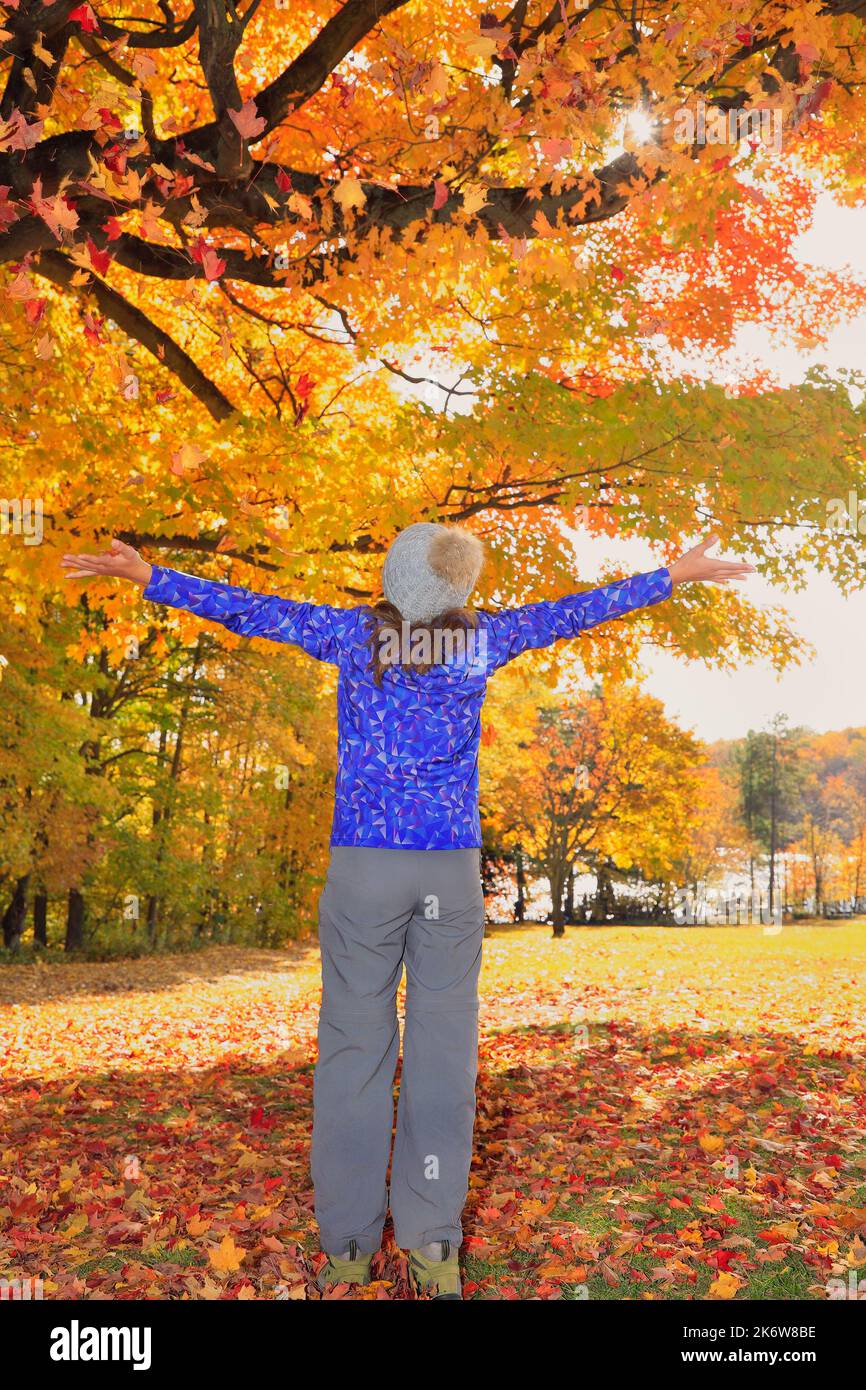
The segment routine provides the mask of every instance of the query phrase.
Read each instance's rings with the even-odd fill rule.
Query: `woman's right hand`
[[[143,586],[149,583],[153,567],[142,558],[134,548],[114,538],[108,550],[98,555],[80,554],[65,554],[60,562],[70,578],[103,577],[121,577]]]

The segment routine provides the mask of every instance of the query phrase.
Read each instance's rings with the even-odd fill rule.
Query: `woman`
[[[385,604],[344,609],[268,596],[149,564],[132,547],[115,540],[105,555],[64,556],[64,566],[75,576],[121,576],[144,586],[144,597],[219,622],[234,633],[296,644],[310,655],[338,666],[338,765],[330,864],[318,911],[323,983],[315,1078],[312,1162],[317,1217],[325,1259],[318,1285],[368,1282],[389,1203],[386,1181],[392,1128],[392,1087],[399,1045],[395,997],[404,964],[407,978],[403,1066],[389,1199],[398,1244],[409,1251],[409,1268],[416,1287],[441,1300],[462,1298],[457,1257],[471,1156],[477,1050],[477,984],[485,920],[479,868],[478,756],[481,708],[489,675],[517,655],[667,598],[683,582],[739,579],[753,567],[707,558],[714,536],[666,567],[564,598],[493,613],[464,609],[484,561],[481,541],[463,529],[421,522],[399,533],[386,555],[382,577]]]

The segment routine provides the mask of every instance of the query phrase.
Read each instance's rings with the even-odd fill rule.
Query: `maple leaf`
[[[19,219],[20,215],[16,209],[9,201],[9,194],[11,190],[9,185],[0,185],[0,233]]]
[[[200,236],[190,249],[190,253],[193,259],[202,266],[206,278],[210,283],[220,278],[225,271],[227,262],[224,258],[219,257],[217,252]]]
[[[727,1271],[722,1271],[717,1278],[710,1284],[707,1297],[712,1300],[720,1300],[725,1301],[734,1299],[738,1291],[742,1286],[742,1281],[734,1275]]]
[[[208,1254],[209,1261],[214,1269],[221,1273],[231,1273],[239,1270],[247,1252],[244,1248],[236,1246],[232,1237],[227,1233],[218,1247],[209,1249]]]
[[[97,17],[89,4],[85,3],[76,7],[70,11],[67,17],[69,21],[78,23],[84,32],[89,33],[101,32]]]
[[[5,128],[5,132],[0,136],[0,149],[26,151],[32,148],[41,140],[45,123],[39,120],[29,124],[22,112],[16,108],[11,112]]]
[[[111,254],[106,250],[102,250],[96,246],[92,239],[88,237],[86,243],[87,251],[90,263],[94,269],[101,275],[105,275],[107,272],[112,259]]]
[[[338,182],[333,191],[333,198],[345,212],[351,209],[363,207],[366,202],[366,195],[359,180],[354,175],[347,175]]]
[[[250,140],[260,135],[266,128],[267,122],[258,113],[255,101],[251,98],[244,102],[239,110],[228,109],[228,115],[243,140]]]
[[[58,241],[62,239],[64,233],[75,229],[79,221],[78,214],[71,202],[61,194],[56,194],[48,198],[43,197],[41,176],[36,178],[28,203],[32,210],[44,221]]]

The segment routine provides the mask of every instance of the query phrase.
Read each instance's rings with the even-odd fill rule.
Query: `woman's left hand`
[[[742,562],[732,562],[708,557],[706,553],[709,549],[718,543],[718,535],[712,534],[709,538],[686,552],[681,557],[668,567],[673,586],[693,581],[725,584],[732,580],[738,581],[744,579],[747,574],[756,573],[754,565]]]

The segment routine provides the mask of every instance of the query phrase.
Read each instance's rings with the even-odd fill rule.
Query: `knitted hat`
[[[474,534],[459,527],[430,523],[416,523],[401,531],[391,544],[384,561],[382,580],[384,595],[399,611],[403,619],[411,623],[429,622],[447,610],[462,607],[466,602],[477,580],[484,558],[483,544]]]

